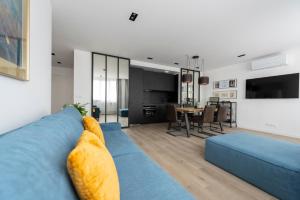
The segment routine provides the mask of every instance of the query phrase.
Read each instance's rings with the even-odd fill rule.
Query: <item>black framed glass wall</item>
[[[200,102],[200,87],[198,83],[198,80],[200,76],[200,71],[182,68],[181,67],[180,78],[180,85],[181,83],[180,92],[180,105],[185,106],[197,106],[197,103]],[[184,83],[181,81],[183,73],[184,74],[191,74],[192,76],[192,82],[188,83]]]
[[[101,123],[115,122],[119,122],[122,127],[129,127],[128,119],[129,83],[129,73],[130,59],[125,58],[97,53],[92,53],[92,115]]]

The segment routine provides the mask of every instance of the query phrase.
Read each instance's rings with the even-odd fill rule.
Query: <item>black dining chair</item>
[[[168,104],[166,109],[168,125],[168,129],[167,133],[174,136],[178,136],[180,134],[176,134],[173,132],[178,131],[182,130],[181,129],[181,125],[183,121],[183,119],[181,115],[178,115],[178,114],[176,110],[176,105],[174,104]],[[174,125],[176,126],[173,126]]]

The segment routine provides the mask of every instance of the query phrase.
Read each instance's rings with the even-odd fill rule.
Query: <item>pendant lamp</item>
[[[183,84],[184,83],[191,83],[193,81],[193,77],[192,74],[189,73],[190,65],[190,59],[188,55],[187,56],[187,66],[186,68],[188,69],[186,74],[183,74],[181,78]]]
[[[209,83],[209,77],[208,76],[204,76],[204,59],[202,59],[202,70],[203,76],[200,76],[198,80],[198,84],[201,85],[208,85]]]

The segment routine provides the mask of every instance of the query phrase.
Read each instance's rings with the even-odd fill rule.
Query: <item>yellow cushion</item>
[[[104,145],[105,143],[105,141],[104,136],[98,121],[94,118],[90,116],[87,116],[83,118],[83,122],[85,129],[97,135],[103,143]]]
[[[71,153],[69,154],[67,162],[68,171],[78,194],[81,200],[120,200],[120,194],[118,177],[116,168],[113,160],[110,154],[103,144],[102,148],[90,143],[84,139],[82,139]]]
[[[103,143],[98,136],[97,136],[93,133],[87,130],[84,130],[77,143],[78,146],[81,143],[89,143],[94,145],[100,148],[101,148],[105,147]]]

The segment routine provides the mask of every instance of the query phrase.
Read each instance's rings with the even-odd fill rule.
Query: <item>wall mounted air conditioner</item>
[[[278,54],[280,55],[275,55],[262,58],[252,61],[251,65],[251,69],[254,70],[258,70],[263,69],[270,68],[287,65],[288,64],[287,55],[285,54]]]

